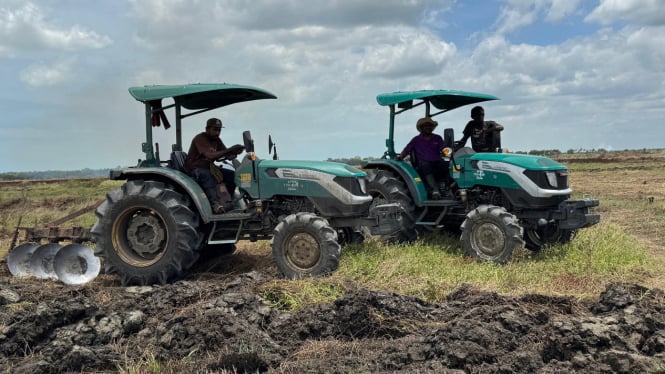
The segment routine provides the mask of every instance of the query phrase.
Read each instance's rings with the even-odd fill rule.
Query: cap
[[[216,118],[212,118],[208,119],[206,124],[206,128],[210,127],[215,128],[223,128],[222,122],[220,119]]]
[[[438,126],[438,122],[434,121],[431,117],[423,117],[418,120],[416,126],[418,131],[421,132],[422,132],[422,128],[425,124],[429,123],[434,125],[434,127]]]

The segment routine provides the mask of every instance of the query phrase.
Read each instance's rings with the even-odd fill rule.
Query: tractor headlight
[[[366,179],[364,178],[359,178],[358,181],[360,188],[360,189],[363,194],[367,194],[366,183]]]
[[[334,178],[334,181],[352,194],[358,196],[366,195],[366,191],[365,180],[364,178],[352,177],[342,177],[338,176]]]
[[[541,188],[548,189],[564,190],[568,188],[568,171],[566,170],[538,171],[534,170],[525,170],[524,173],[528,178]]]
[[[547,171],[546,174],[547,180],[550,186],[556,188],[558,187],[557,176],[555,172],[551,171]]]

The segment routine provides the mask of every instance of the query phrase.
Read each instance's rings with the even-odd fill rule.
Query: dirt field
[[[420,373],[551,373],[574,372],[597,373],[665,373],[665,296],[658,278],[645,285],[611,283],[595,300],[581,301],[575,298],[538,295],[504,296],[462,284],[437,305],[408,296],[350,287],[344,296],[331,303],[314,305],[290,314],[272,307],[258,295],[261,286],[274,279],[277,273],[266,251],[257,251],[247,244],[233,255],[221,261],[197,265],[188,278],[168,286],[119,288],[117,278],[103,275],[86,286],[74,287],[52,282],[10,277],[3,259],[0,263],[0,372],[5,373],[113,372],[153,373],[157,372],[296,373],[376,373],[387,372]],[[649,246],[657,259],[665,256],[662,232],[665,163],[660,160],[630,162],[626,158],[613,160],[619,168],[615,179],[598,178],[591,169],[573,174],[575,190],[601,198],[603,219],[618,223]],[[627,203],[644,204],[644,209],[629,209]],[[641,177],[644,182],[635,190],[635,181]]]

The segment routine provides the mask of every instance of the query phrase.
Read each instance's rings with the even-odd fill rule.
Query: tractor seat
[[[187,153],[183,151],[173,151],[170,156],[169,164],[168,165],[170,168],[184,172],[184,168],[185,162],[187,155]]]

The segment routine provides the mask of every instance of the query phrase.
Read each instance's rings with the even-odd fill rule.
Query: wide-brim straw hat
[[[438,122],[434,121],[431,117],[423,117],[418,120],[416,126],[418,132],[422,132],[422,128],[425,124],[430,123],[434,125],[434,127],[435,129],[437,125],[438,127]]]

